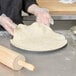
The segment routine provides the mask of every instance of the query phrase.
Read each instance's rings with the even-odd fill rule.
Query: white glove
[[[12,35],[13,35],[14,29],[15,27],[16,29],[16,24],[8,17],[4,14],[3,13],[0,17],[0,25],[1,25]]]
[[[38,23],[42,23],[48,26],[50,26],[51,23],[53,25],[54,24],[54,20],[53,19],[50,15],[48,10],[44,8],[39,8],[35,10],[34,15],[36,16],[36,20]]]

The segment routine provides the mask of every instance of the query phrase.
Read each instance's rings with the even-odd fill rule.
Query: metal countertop
[[[64,31],[56,31],[63,34],[64,34],[68,41],[68,45],[62,49],[56,50],[58,51],[50,52],[43,52],[39,53],[33,52],[23,51],[16,48],[10,45],[10,40],[9,42],[10,38],[10,35],[6,32],[0,32],[0,44],[4,46],[20,53],[24,55],[26,59],[26,61],[30,63],[35,65],[36,67],[35,71],[32,72],[27,70],[28,69],[24,69],[24,68],[19,71],[14,71],[2,64],[0,64],[0,76],[76,76],[76,51],[75,42],[75,38],[71,33],[71,32],[67,30],[62,30]]]

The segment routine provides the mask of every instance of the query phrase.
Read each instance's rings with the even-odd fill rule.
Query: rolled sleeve
[[[27,11],[30,5],[35,4],[37,4],[36,0],[23,0],[23,11],[27,12],[28,13]]]

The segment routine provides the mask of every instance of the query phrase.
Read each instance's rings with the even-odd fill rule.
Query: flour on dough
[[[11,41],[12,44],[17,47],[21,49],[33,51],[50,51],[55,50],[61,48],[67,44],[67,41],[64,36],[55,32],[49,27],[43,24],[39,24],[36,22],[28,26],[27,25],[19,24],[15,30],[14,31],[14,36],[12,40]]]

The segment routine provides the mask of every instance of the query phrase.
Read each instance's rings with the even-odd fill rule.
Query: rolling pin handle
[[[35,67],[33,65],[21,60],[18,61],[18,65],[19,65],[25,68],[26,68],[31,71],[34,71]]]

